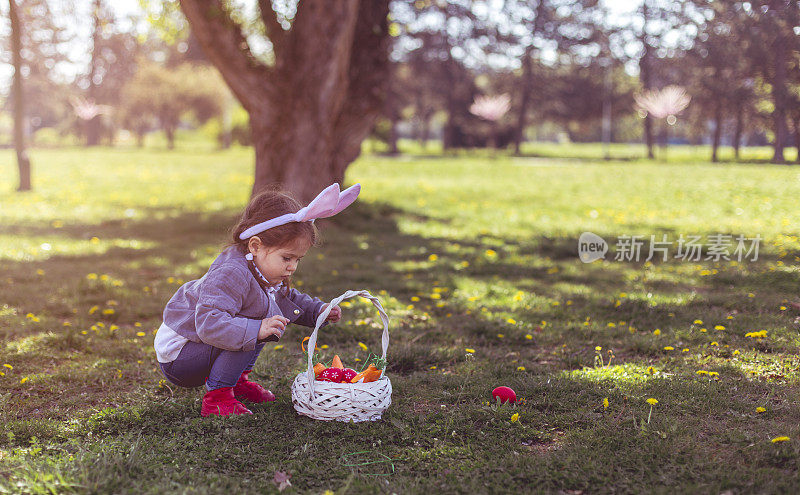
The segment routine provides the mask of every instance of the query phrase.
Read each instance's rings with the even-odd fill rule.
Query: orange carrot
[[[367,369],[358,374],[351,379],[351,383],[357,383],[363,379],[363,383],[366,383],[378,380],[380,378],[382,371],[374,366],[375,365],[370,364]]]
[[[319,376],[320,373],[326,369],[325,365],[324,365],[321,363],[317,363],[314,367],[313,369],[315,373],[315,376]]]
[[[333,359],[331,367],[334,368],[344,369],[343,364],[338,355],[335,355]]]

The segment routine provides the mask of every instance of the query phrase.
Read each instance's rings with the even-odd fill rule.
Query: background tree
[[[27,191],[31,189],[31,165],[27,152],[25,138],[26,128],[25,99],[22,69],[22,28],[16,0],[9,0],[9,14],[11,26],[11,40],[13,59],[14,73],[12,85],[12,92],[14,103],[14,143],[19,172],[19,182],[18,191]]]
[[[243,30],[242,14],[225,1],[180,0],[181,6],[208,59],[217,67],[234,94],[249,113],[256,156],[254,194],[274,181],[293,191],[304,200],[308,200],[333,181],[342,182],[347,166],[359,155],[362,140],[367,136],[383,105],[388,72],[388,0],[340,0],[299,2],[293,15],[274,10],[269,1],[259,0],[259,23],[270,42],[271,50],[268,58],[256,58]]]
[[[182,119],[193,118],[199,125],[214,117],[220,117],[227,90],[217,71],[212,67],[187,63],[174,68],[168,68],[159,64],[143,61],[134,76],[122,91],[122,108],[123,122],[135,132],[139,143],[143,142],[144,133],[155,123],[164,131],[169,149],[173,149],[175,144],[175,133]]]

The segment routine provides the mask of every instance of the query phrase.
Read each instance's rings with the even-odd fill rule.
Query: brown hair
[[[248,244],[250,238],[240,239],[240,234],[249,228],[262,222],[289,213],[294,213],[301,209],[301,205],[290,193],[277,186],[271,186],[251,199],[238,222],[231,231],[232,237],[232,244],[244,254],[249,253]],[[317,246],[319,236],[317,228],[310,222],[292,222],[257,233],[254,237],[258,237],[265,246],[279,248],[301,239],[307,240],[310,246]],[[266,284],[254,273],[256,279],[262,287]],[[291,281],[287,280],[285,286],[288,293]],[[253,271],[252,263],[248,263]]]

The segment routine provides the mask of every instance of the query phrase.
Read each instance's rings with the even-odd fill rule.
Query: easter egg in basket
[[[344,375],[344,370],[339,368],[327,368],[320,373],[317,377],[317,380],[333,382],[337,383],[341,383]]]

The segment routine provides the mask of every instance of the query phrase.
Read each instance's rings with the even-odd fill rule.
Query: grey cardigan
[[[290,288],[288,295],[283,287],[274,294],[275,304],[271,304],[268,296],[258,283],[249,268],[243,254],[234,246],[223,251],[214,261],[208,271],[202,278],[188,282],[179,288],[167,304],[163,314],[163,322],[180,335],[194,342],[205,343],[222,349],[234,351],[250,351],[255,348],[262,319],[281,314],[294,323],[314,327],[317,319],[325,302]]]

